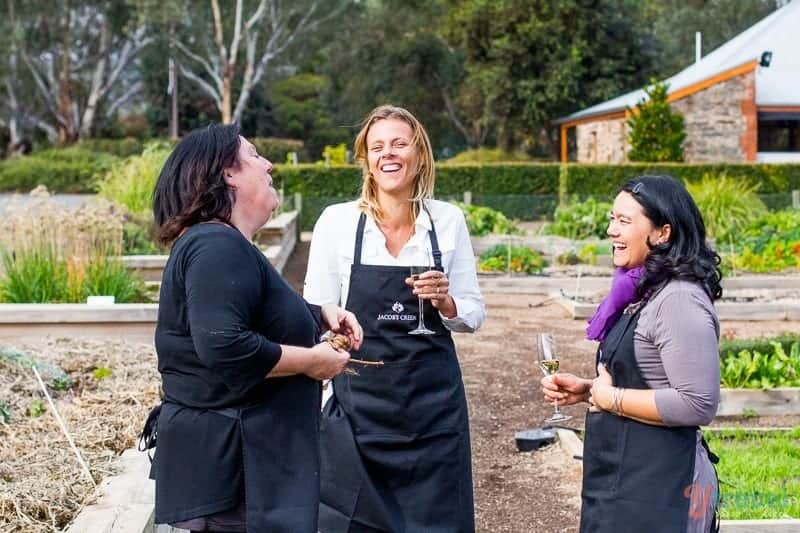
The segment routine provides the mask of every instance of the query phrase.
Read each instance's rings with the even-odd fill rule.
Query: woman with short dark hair
[[[586,418],[581,521],[581,531],[595,533],[639,532],[660,533],[714,531],[719,489],[713,465],[717,458],[707,449],[698,426],[709,424],[715,415],[721,389],[718,349],[719,323],[713,302],[722,296],[719,256],[707,246],[703,218],[685,187],[671,176],[642,176],[626,182],[615,199],[608,230],[612,242],[617,270],[609,296],[601,303],[587,330],[589,338],[601,342],[597,355],[598,377],[592,380],[561,372],[542,379],[545,399],[562,405],[588,401],[591,406]]]
[[[255,147],[240,135],[236,125],[210,127],[192,132],[177,145],[163,167],[155,188],[153,207],[159,240],[173,245],[162,278],[155,341],[163,394],[162,405],[151,413],[145,432],[146,441],[158,440],[151,475],[156,481],[155,521],[195,531],[316,533],[319,498],[319,423],[322,381],[341,373],[350,355],[318,341],[322,328],[346,334],[354,348],[360,346],[362,332],[354,316],[333,305],[310,306],[286,283],[252,242],[255,232],[265,224],[278,205],[278,196],[272,185],[272,164],[258,154]]]

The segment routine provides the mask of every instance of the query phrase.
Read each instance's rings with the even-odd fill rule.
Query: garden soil
[[[542,296],[486,294],[487,320],[478,333],[455,335],[470,407],[477,529],[484,533],[570,532],[578,530],[580,475],[579,463],[554,445],[531,452],[517,452],[513,433],[541,426],[552,409],[541,400],[538,371],[534,365],[534,333],[552,331],[564,370],[590,376],[595,344],[583,339],[583,322],[569,319],[565,311]],[[115,459],[124,449],[132,447],[149,408],[157,401],[159,384],[152,345],[129,343],[117,339],[93,340],[47,339],[40,342],[12,347],[32,358],[60,366],[74,382],[68,391],[54,391],[56,404],[90,468],[95,482],[115,472]],[[41,532],[63,529],[81,506],[91,502],[93,491],[50,412],[30,370],[0,357],[0,399],[12,418],[6,424],[0,416],[0,533]],[[786,322],[731,322],[722,324],[727,334],[739,337],[778,334],[798,325]],[[715,425],[784,426],[800,424],[800,417],[758,417],[714,421]],[[301,242],[283,272],[296,288],[301,287],[309,243]],[[575,406],[562,409],[574,418],[566,424],[582,428],[584,407]]]

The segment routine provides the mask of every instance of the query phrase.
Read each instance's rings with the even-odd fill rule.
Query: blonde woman
[[[483,322],[485,313],[475,271],[474,256],[462,211],[453,205],[433,200],[435,173],[431,144],[423,127],[413,115],[401,107],[380,106],[368,115],[355,141],[355,154],[363,169],[362,195],[358,200],[327,207],[315,225],[303,295],[311,304],[336,303],[355,314],[364,329],[364,343],[351,356],[378,364],[357,366],[357,374],[343,374],[333,380],[333,396],[325,405],[321,427],[322,452],[320,526],[321,533],[368,532],[474,532],[474,521],[468,416],[464,389],[451,332],[474,332]],[[410,266],[425,272],[412,279]],[[418,334],[422,325],[429,334]]]

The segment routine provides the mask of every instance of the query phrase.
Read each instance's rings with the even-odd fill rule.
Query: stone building
[[[800,38],[796,33],[800,27],[800,0],[794,0],[674,76],[664,81],[669,87],[669,101],[673,109],[684,116],[687,137],[683,147],[686,162],[771,162],[800,161]],[[561,160],[585,163],[620,163],[626,161],[629,149],[627,120],[631,109],[646,97],[644,90],[638,90],[574,113],[557,121],[561,130]]]

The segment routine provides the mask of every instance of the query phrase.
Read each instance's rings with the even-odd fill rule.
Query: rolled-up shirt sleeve
[[[718,323],[709,302],[702,301],[703,296],[695,292],[675,291],[664,298],[657,313],[653,342],[657,346],[670,387],[657,389],[655,393],[656,407],[663,422],[670,426],[705,425],[710,423],[715,415],[719,399],[720,373],[718,346]]]
[[[217,373],[223,382],[232,390],[244,395],[253,387],[262,382],[281,357],[281,346],[251,329],[257,318],[259,299],[263,297],[263,273],[248,248],[249,244],[224,234],[217,234],[201,241],[186,259],[185,267],[185,285],[188,320],[195,349],[201,362]]]
[[[321,214],[314,227],[310,247],[306,275],[303,290],[303,296],[307,301],[317,305],[330,304],[340,305],[341,294],[340,279],[341,275],[337,247],[337,239],[333,232],[339,225],[332,220],[332,214],[329,207]]]
[[[456,305],[457,315],[453,318],[447,318],[441,315],[443,323],[450,330],[456,332],[473,332],[481,326],[485,318],[485,307],[478,283],[474,253],[463,213],[459,211],[459,218],[456,225],[455,247],[450,264],[448,266],[447,273],[450,284],[450,293]]]

